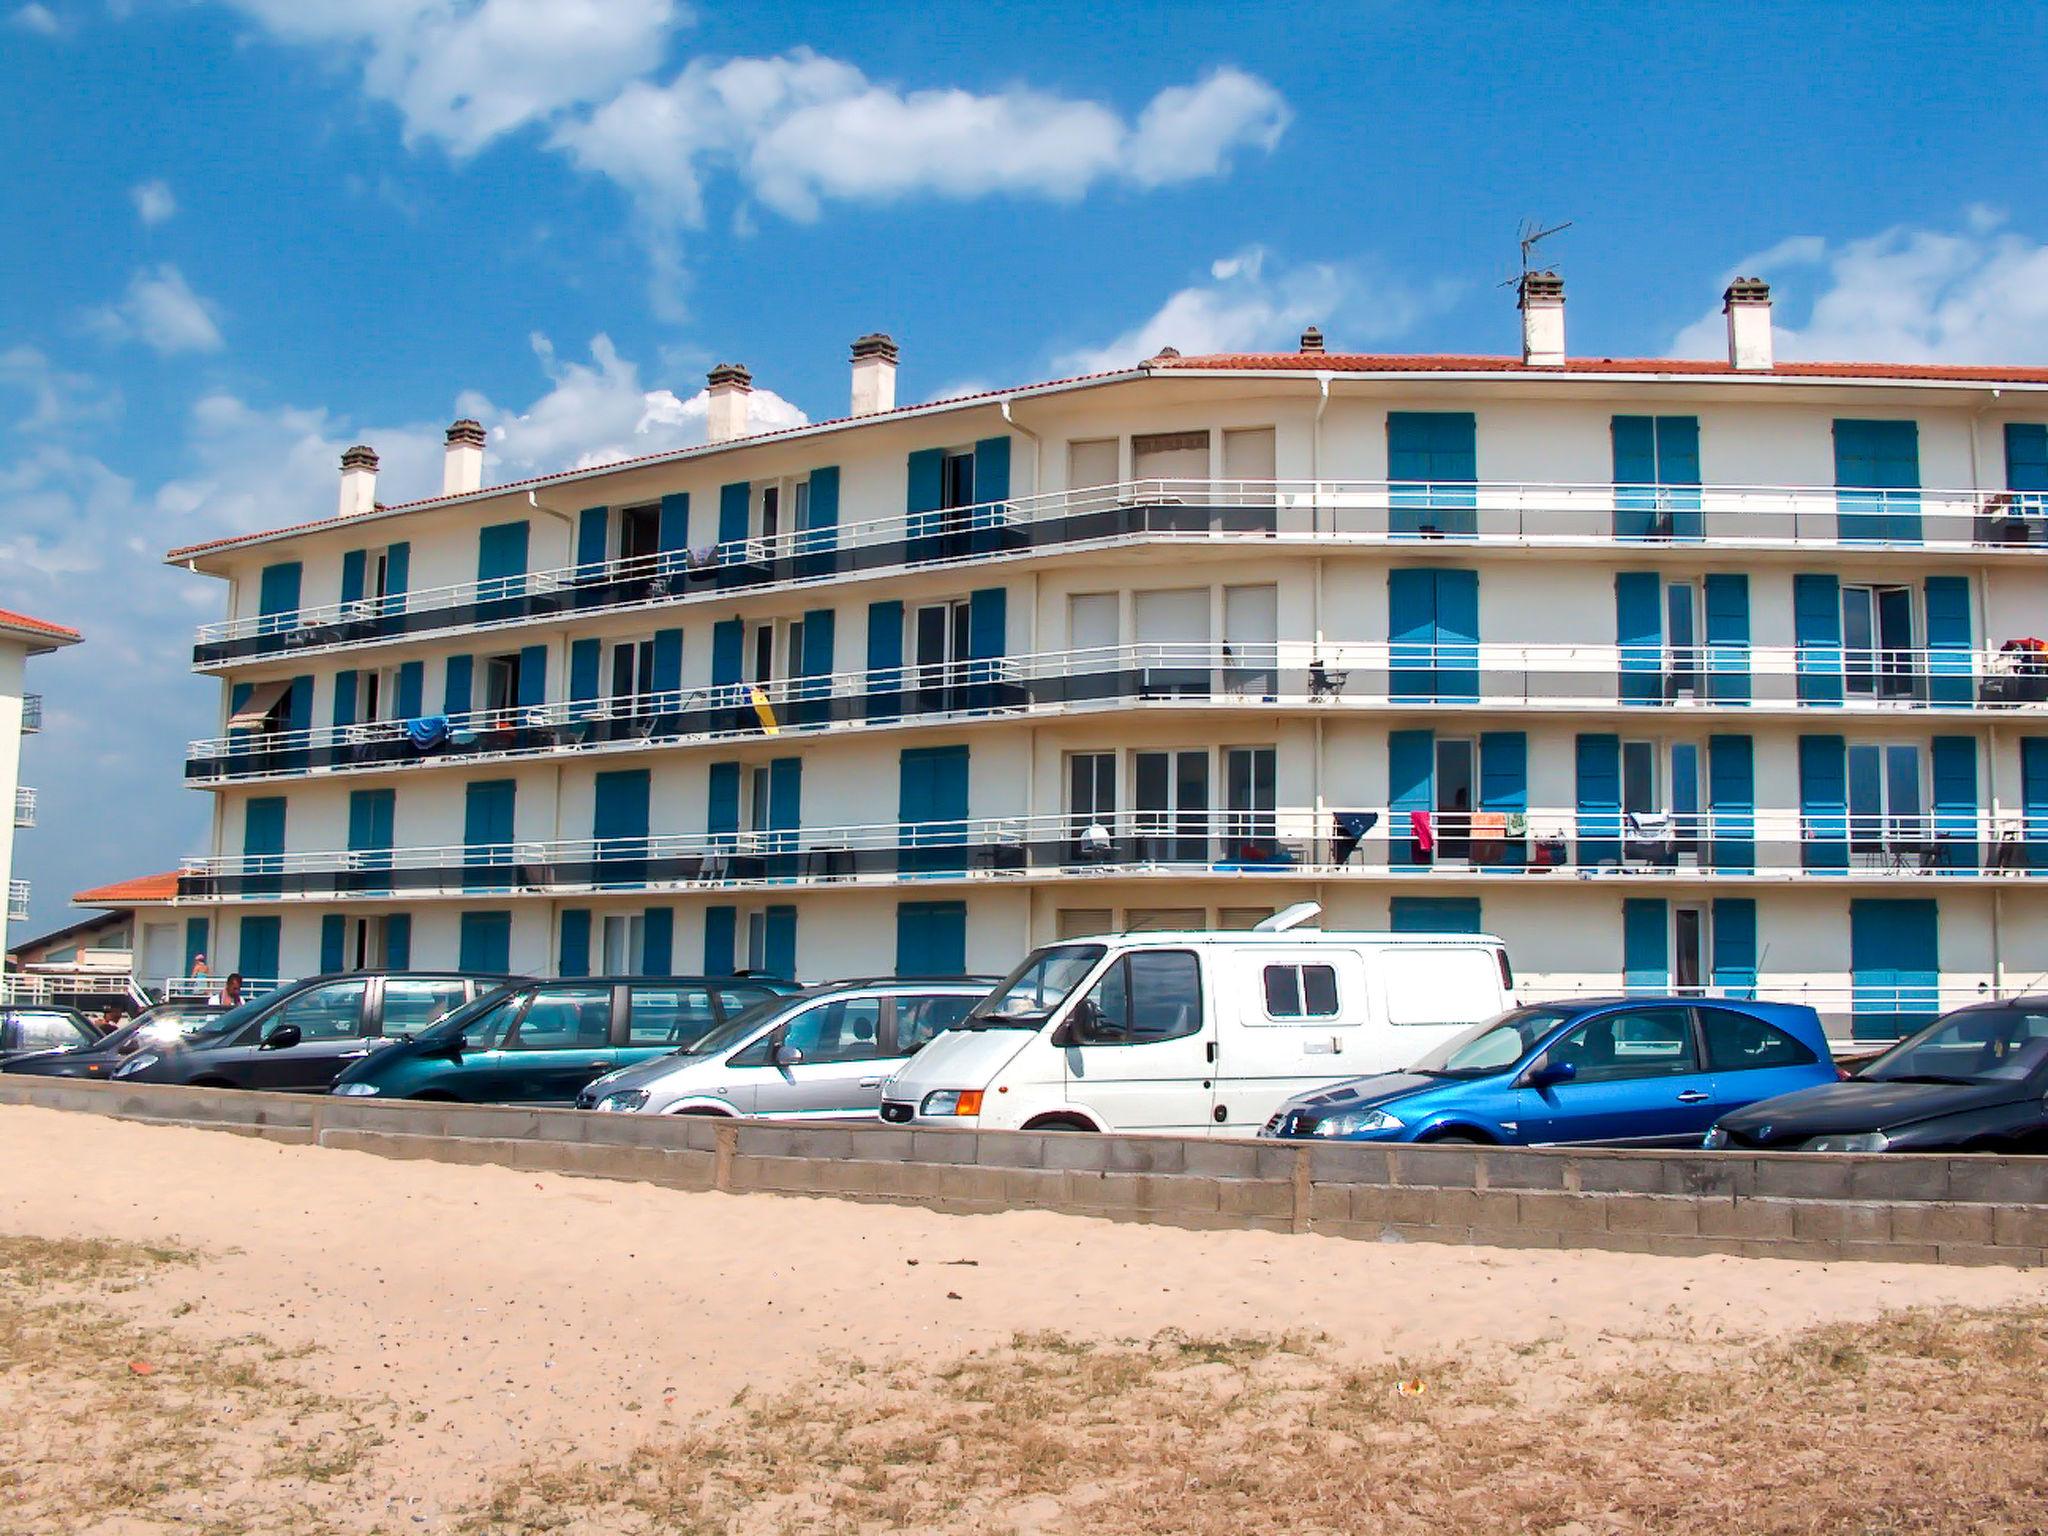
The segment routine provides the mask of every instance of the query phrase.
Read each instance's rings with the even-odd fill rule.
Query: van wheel
[[[1021,1128],[1026,1131],[1045,1131],[1094,1132],[1096,1128],[1086,1121],[1072,1115],[1052,1115],[1032,1120]]]

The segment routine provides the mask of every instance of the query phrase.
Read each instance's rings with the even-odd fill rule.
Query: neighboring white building
[[[189,750],[187,781],[215,795],[213,847],[183,878],[192,945],[254,978],[381,961],[537,970],[1002,971],[1035,941],[1113,927],[1234,927],[1311,896],[1334,928],[1479,926],[1504,937],[1532,990],[1699,985],[1807,998],[1877,1036],[1934,1006],[2035,982],[2048,970],[2048,680],[2023,642],[2048,630],[2048,370],[1773,361],[1768,289],[1751,279],[1729,288],[1727,361],[1575,359],[1564,352],[1562,284],[1539,273],[1524,282],[1524,356],[1377,356],[1328,352],[1312,331],[1296,353],[1185,357],[929,405],[895,408],[896,347],[861,338],[847,419],[749,436],[745,369],[714,370],[707,446],[505,486],[481,487],[481,431],[451,428],[445,495],[379,507],[368,448],[344,456],[339,516],[174,551],[169,559],[227,582],[227,617],[200,630],[195,666],[223,681],[220,712]]]
[[[22,737],[42,729],[42,696],[26,690],[27,660],[79,642],[78,631],[0,608],[0,806],[12,806],[0,835],[0,889],[6,893],[8,922],[28,918],[30,895],[27,882],[13,877],[13,843],[15,831],[34,827],[38,816],[36,788],[21,783],[20,762]]]

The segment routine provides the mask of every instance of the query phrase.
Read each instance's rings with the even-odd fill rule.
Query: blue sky
[[[190,627],[218,611],[219,587],[156,565],[172,544],[331,512],[339,448],[360,438],[384,453],[387,501],[436,489],[439,430],[459,411],[486,421],[496,479],[699,439],[704,369],[728,358],[753,368],[758,412],[841,414],[850,338],[884,328],[903,345],[905,400],[1180,350],[1287,345],[1312,320],[1337,348],[1508,351],[1517,337],[1507,276],[1521,218],[1576,221],[1548,250],[1566,274],[1576,354],[1712,353],[1719,289],[1736,269],[1773,280],[1785,356],[2048,363],[2048,166],[2032,133],[2048,77],[2048,18],[2037,5],[1271,4],[683,5],[676,0],[0,0],[0,294],[0,604],[82,626],[88,644],[34,664],[50,723],[24,754],[44,823],[17,841],[17,872],[35,881],[35,928],[60,922],[72,889],[171,865],[204,844],[206,801],[178,787],[183,743],[212,721],[212,685],[188,677]]]

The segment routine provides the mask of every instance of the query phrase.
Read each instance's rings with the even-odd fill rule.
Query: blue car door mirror
[[[1576,1065],[1568,1061],[1543,1061],[1530,1068],[1525,1078],[1525,1083],[1532,1088],[1543,1088],[1574,1080],[1578,1075]]]

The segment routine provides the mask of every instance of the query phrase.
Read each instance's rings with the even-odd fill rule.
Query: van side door
[[[1294,1095],[1369,1071],[1361,1049],[1370,1037],[1372,1006],[1365,965],[1358,950],[1329,944],[1288,947],[1260,945],[1229,952],[1210,951],[1219,979],[1215,1092],[1216,1120],[1224,1134],[1255,1134],[1280,1105]]]
[[[1091,1111],[1112,1130],[1214,1131],[1217,1038],[1203,958],[1195,949],[1130,949],[1113,960],[1065,1020],[1064,1060],[1069,1101]]]

